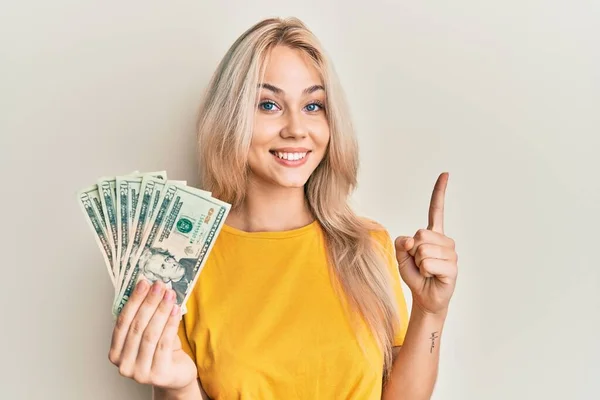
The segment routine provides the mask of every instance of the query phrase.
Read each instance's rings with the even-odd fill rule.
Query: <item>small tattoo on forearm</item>
[[[430,338],[431,342],[430,353],[432,353],[435,346],[435,338],[436,340],[439,336],[435,335],[437,334],[437,331],[432,333]]]

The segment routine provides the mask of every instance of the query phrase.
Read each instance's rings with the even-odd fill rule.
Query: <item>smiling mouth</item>
[[[275,161],[279,164],[285,167],[289,167],[293,168],[302,166],[306,163],[308,158],[311,151],[302,149],[304,151],[285,151],[287,152],[281,151],[271,150],[270,152],[273,156]]]
[[[282,152],[276,151],[272,150],[274,151],[270,151],[275,157],[282,160],[291,161],[298,161],[303,160],[307,156],[310,151],[298,152]]]

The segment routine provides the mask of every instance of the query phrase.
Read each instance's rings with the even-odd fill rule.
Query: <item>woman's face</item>
[[[320,75],[303,52],[283,46],[277,46],[272,49],[263,81],[259,87],[259,96],[248,160],[251,172],[251,178],[272,185],[283,187],[302,187],[323,158],[326,150],[330,135],[328,122],[325,108],[326,96]]]

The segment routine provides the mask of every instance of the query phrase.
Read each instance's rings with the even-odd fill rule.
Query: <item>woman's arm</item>
[[[419,229],[414,237],[400,236],[395,240],[396,254],[400,275],[411,291],[413,300],[411,315],[402,347],[398,351],[393,363],[391,376],[384,388],[382,398],[386,400],[425,400],[431,397],[438,373],[440,340],[448,311],[449,303],[454,291],[458,270],[458,256],[456,252],[454,240],[446,236],[443,229],[444,199],[449,174],[445,173],[440,175],[433,190],[429,213],[429,221],[427,229]]]
[[[383,390],[382,400],[421,400],[431,399],[438,372],[440,341],[447,312],[432,314],[425,312],[413,305],[409,324],[404,343],[401,347],[396,350],[390,378]]]
[[[165,390],[157,387],[153,387],[153,400],[211,400],[206,394],[198,381],[196,381],[186,387],[176,391],[170,390]]]

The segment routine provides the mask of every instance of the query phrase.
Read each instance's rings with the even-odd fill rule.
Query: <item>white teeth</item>
[[[300,153],[293,153],[277,152],[273,154],[282,159],[293,161],[299,160],[304,158],[305,157],[307,153],[306,152]]]

